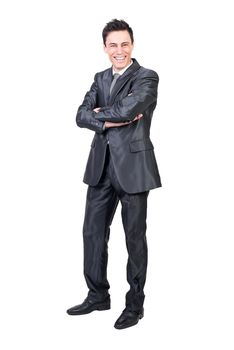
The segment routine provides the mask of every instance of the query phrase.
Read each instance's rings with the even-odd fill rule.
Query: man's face
[[[107,53],[115,71],[117,72],[123,69],[128,66],[131,62],[131,56],[133,48],[133,43],[131,42],[131,38],[127,30],[122,30],[124,31],[114,31],[109,33],[106,39],[106,42],[104,46],[104,51]]]

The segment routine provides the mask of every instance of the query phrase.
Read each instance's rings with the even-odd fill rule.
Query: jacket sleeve
[[[76,122],[79,127],[83,128],[87,128],[94,131],[98,133],[102,133],[104,130],[104,122],[97,120],[97,113],[92,110],[96,107],[97,107],[97,85],[96,78],[97,74],[96,73],[94,80],[94,81],[90,89],[86,94],[85,96],[82,104],[78,109],[76,117]]]
[[[108,107],[101,108],[100,112],[96,114],[96,119],[103,122],[107,121],[112,122],[119,122],[130,121],[134,119],[140,113],[144,114],[144,111],[152,104],[157,102],[157,90],[159,78],[156,72],[149,70],[143,76],[139,78],[135,81],[129,94],[125,97],[115,102],[112,106]]]

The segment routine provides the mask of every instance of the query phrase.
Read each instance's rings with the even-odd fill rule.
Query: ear
[[[103,49],[105,53],[107,53],[107,49],[106,45],[103,44]]]

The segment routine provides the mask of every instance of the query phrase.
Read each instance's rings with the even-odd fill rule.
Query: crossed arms
[[[143,116],[143,114],[138,114],[132,121],[118,122],[111,122],[105,121],[103,127],[104,130],[108,128],[116,127],[120,127],[125,126],[129,124],[142,118]],[[101,107],[99,107],[94,109],[94,112],[99,113],[99,112],[101,109]]]
[[[143,113],[149,106],[157,101],[157,97],[158,75],[153,71],[149,70],[145,70],[141,77],[135,80],[130,94],[120,100],[115,102],[112,106],[106,107],[97,107],[97,93],[98,89],[97,82],[97,73],[95,76],[94,82],[89,90],[86,94],[84,100],[77,113],[76,120],[78,126],[87,128],[101,134],[105,128],[126,126],[127,125],[138,120],[143,117]]]

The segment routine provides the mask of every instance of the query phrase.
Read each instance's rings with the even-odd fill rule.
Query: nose
[[[122,52],[122,47],[121,46],[117,46],[117,52],[115,53],[120,54],[122,54],[123,50]]]

